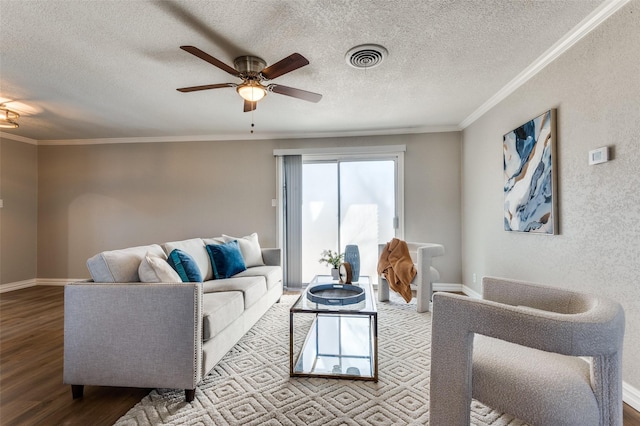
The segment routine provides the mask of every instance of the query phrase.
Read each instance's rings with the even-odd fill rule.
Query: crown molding
[[[464,129],[470,125],[502,101],[555,60],[621,8],[627,4],[630,0],[608,0],[602,3],[602,4],[544,53],[506,85],[460,123],[459,128]]]
[[[4,138],[34,145],[38,145],[38,141],[34,139],[29,138],[0,131],[0,139]]]
[[[431,126],[408,128],[396,128],[369,130],[325,132],[274,133],[233,134],[190,135],[184,136],[114,138],[77,139],[63,140],[37,140],[37,145],[88,145],[111,144],[146,143],[179,142],[218,141],[252,140],[299,139],[351,137],[409,134],[434,133],[457,132],[463,130],[457,126]]]

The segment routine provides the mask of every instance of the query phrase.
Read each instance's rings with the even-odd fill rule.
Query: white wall
[[[604,295],[621,302],[627,312],[624,358],[624,380],[636,389],[640,388],[640,289],[638,283],[640,268],[640,179],[638,161],[640,153],[640,1],[636,0],[622,9],[508,98],[463,131],[463,200],[462,204],[463,242],[463,282],[480,293],[480,284],[472,281],[473,274],[499,276],[516,278]],[[557,151],[559,236],[527,235],[503,231],[503,209],[502,136],[514,128],[550,108],[557,108]],[[588,166],[588,150],[610,145],[614,159],[606,164]]]

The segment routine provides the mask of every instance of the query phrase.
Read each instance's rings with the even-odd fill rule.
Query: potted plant
[[[339,279],[339,273],[338,269],[341,262],[344,256],[344,253],[335,252],[331,250],[325,250],[321,252],[321,258],[319,259],[319,263],[323,263],[327,265],[327,266],[331,266],[331,274],[334,280]]]

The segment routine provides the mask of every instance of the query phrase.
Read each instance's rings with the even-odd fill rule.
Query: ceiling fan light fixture
[[[253,81],[248,81],[244,83],[239,85],[236,90],[241,97],[247,101],[252,102],[256,102],[260,100],[266,96],[266,89],[259,82]]]
[[[16,121],[20,115],[16,112],[7,108],[5,104],[0,104],[0,128],[18,128],[19,126]]]

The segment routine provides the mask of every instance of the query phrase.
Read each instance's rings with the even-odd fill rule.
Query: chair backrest
[[[611,354],[622,349],[624,330],[624,312],[620,304],[612,300],[591,294],[571,291],[549,286],[520,281],[489,277],[483,277],[483,299],[511,308],[517,308],[508,316],[515,319],[524,311],[536,325],[548,320],[552,326],[550,332],[542,334],[528,333],[523,337],[507,331],[514,324],[499,322],[508,328],[500,333],[509,333],[509,338],[495,336],[519,344],[530,345],[539,349],[575,356],[595,356]],[[475,331],[492,337],[490,332]]]

